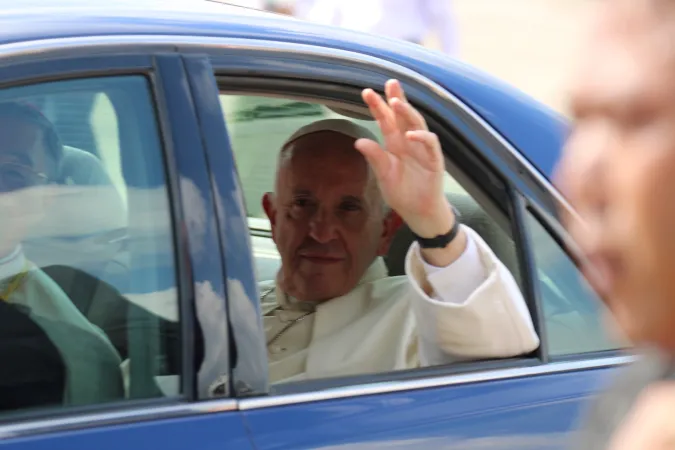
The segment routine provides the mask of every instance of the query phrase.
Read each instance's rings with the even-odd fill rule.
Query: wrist
[[[444,199],[443,204],[434,211],[434,213],[428,216],[417,217],[413,220],[405,221],[413,233],[422,238],[429,239],[446,234],[454,227],[457,218],[450,204]]]

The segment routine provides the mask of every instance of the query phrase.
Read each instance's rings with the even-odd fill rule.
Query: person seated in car
[[[34,227],[44,222],[44,214],[56,186],[50,186],[57,177],[63,147],[53,126],[38,110],[19,102],[0,103],[0,205],[3,215],[0,225],[0,300],[22,311],[43,330],[61,354],[66,372],[66,381],[62,398],[65,404],[79,405],[95,403],[124,398],[119,355],[103,332],[87,320],[58,285],[25,257],[21,244]]]
[[[428,130],[424,117],[408,103],[399,82],[391,79],[385,86],[387,101],[371,90],[364,90],[363,97],[384,136],[384,146],[366,129],[344,119],[326,119],[302,127],[287,140],[280,151],[274,192],[263,195],[263,207],[271,223],[272,235],[283,262],[274,282],[260,285],[268,350],[270,381],[274,383],[388,371],[449,363],[462,360],[512,357],[533,351],[540,345],[528,308],[513,276],[476,232],[458,222],[443,192],[444,160],[438,138]],[[417,236],[406,257],[406,277],[388,277],[383,258],[402,219]]]

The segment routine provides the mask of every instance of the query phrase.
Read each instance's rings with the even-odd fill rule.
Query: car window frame
[[[436,131],[446,150],[446,159],[465,182],[464,187],[474,201],[478,202],[486,211],[493,211],[492,217],[502,207],[501,214],[508,216],[503,218],[502,222],[506,221],[505,231],[515,238],[514,229],[518,227],[514,216],[508,217],[509,213],[513,214],[513,209],[507,200],[511,198],[509,185],[490,169],[482,165],[473,157],[474,165],[466,170],[466,160],[463,164],[450,158],[447,149],[452,148],[454,152],[461,148],[461,137],[454,136],[454,131],[441,124],[443,119],[418,106],[429,122],[430,129]],[[309,83],[305,81],[301,84],[287,80],[257,77],[227,77],[220,74],[217,78],[221,89],[231,93],[240,90],[243,94],[255,92],[257,96],[283,96],[296,97],[301,95],[308,100],[313,99],[317,101],[340,101],[358,104],[361,87],[357,88],[344,88],[324,82]],[[538,310],[535,298],[526,291],[524,294],[533,313]],[[407,372],[414,374],[422,370],[427,371],[433,368],[425,368],[412,371],[397,371],[397,378]],[[434,371],[448,371],[449,367],[436,367]],[[511,366],[514,360],[500,361],[506,366]],[[500,365],[495,361],[489,361],[485,367]],[[409,93],[408,96],[412,103],[416,103],[415,95]],[[547,359],[545,354],[537,354],[544,363]],[[458,369],[467,365],[454,365],[452,372]],[[331,92],[330,96],[319,94],[324,90]],[[475,181],[477,176],[481,177],[483,181]],[[495,198],[495,193],[501,194],[500,198]],[[262,230],[253,230],[255,235]],[[521,263],[520,271],[523,272],[524,267]],[[528,357],[516,359],[524,361]],[[493,188],[486,190],[486,185]],[[393,374],[382,374],[390,376]]]
[[[515,233],[513,229],[518,228],[514,216],[508,217],[514,210],[505,199],[510,199],[510,187],[501,177],[480,163],[478,159],[470,157],[474,164],[467,169],[467,161],[460,162],[456,159],[451,159],[448,153],[449,148],[463,153],[471,150],[462,146],[461,139],[441,123],[443,119],[418,106],[427,119],[431,130],[437,133],[446,152],[446,160],[465,181],[463,187],[472,198],[493,218],[501,216],[503,229],[506,221],[505,231],[515,239]],[[254,91],[256,96],[283,96],[296,97],[300,94],[309,101],[311,99],[358,104],[361,87],[343,87],[325,82],[310,83],[306,81],[300,82],[256,76],[236,77],[217,74],[216,78],[221,91],[250,93]],[[490,368],[528,366],[539,360],[546,361],[546,355],[539,355],[543,348],[536,350],[538,359],[531,356],[526,356],[499,360],[479,361],[382,373],[340,377],[328,380],[314,380],[291,383],[271,387],[272,391],[283,393],[307,391],[304,386],[340,387],[368,382],[388,382],[394,380],[413,379],[434,374],[459,374],[469,372],[476,372]],[[529,307],[535,312],[538,308],[533,295],[524,294]],[[414,93],[407,92],[410,102],[415,104],[417,99]],[[523,266],[519,268],[522,274],[526,278]],[[321,94],[324,90],[329,91],[330,95]],[[521,261],[519,254],[520,250],[516,249],[517,257]],[[497,199],[495,193],[502,194]],[[255,229],[252,234],[261,231]],[[487,189],[488,183],[492,189]]]
[[[448,91],[422,74],[417,73],[412,69],[370,55],[360,54],[346,50],[286,42],[275,42],[260,40],[248,40],[244,43],[236,39],[216,39],[218,47],[208,51],[202,46],[199,51],[209,53],[217,76],[246,76],[253,72],[254,76],[307,81],[324,81],[354,85],[354,72],[358,69],[369,74],[360,86],[378,88],[388,76],[400,78],[405,83],[411,79],[441,99],[445,113],[452,112],[446,124],[456,131],[465,132],[480,141],[480,159],[509,180],[509,203],[516,209],[520,208],[511,196],[520,195],[545,214],[544,221],[557,224],[557,208],[569,209],[569,205],[545,177],[503,137],[474,111]],[[463,379],[479,379],[503,376],[505,372],[512,371],[524,374],[532,374],[600,367],[610,367],[627,363],[631,358],[626,356],[585,355],[568,366],[550,362],[543,357],[534,368],[524,367],[496,369],[474,374],[446,375],[429,373],[429,377],[404,380],[363,380],[363,384],[345,383],[345,386],[317,386],[316,391],[301,391],[275,397],[241,400],[240,409],[251,409],[338,397],[395,391],[455,383]],[[528,241],[523,241],[519,253],[531,254]],[[573,248],[569,235],[563,234],[561,239]],[[540,304],[537,292],[532,290],[536,305]],[[188,51],[192,47],[187,43],[181,50]]]
[[[40,434],[62,430],[137,422],[143,420],[176,417],[210,412],[194,401],[211,399],[199,398],[196,391],[196,369],[191,361],[194,355],[195,304],[200,295],[195,288],[196,280],[203,275],[192,262],[196,256],[194,252],[195,238],[184,231],[188,228],[189,201],[183,196],[179,180],[186,175],[184,166],[179,159],[192,158],[201,147],[200,133],[181,142],[175,124],[178,120],[175,102],[177,96],[186,102],[192,101],[188,91],[168,93],[172,83],[183,83],[186,78],[180,57],[172,46],[158,45],[142,45],[124,41],[102,46],[93,53],[91,47],[73,42],[64,42],[44,48],[44,43],[28,43],[17,48],[0,46],[3,70],[0,74],[0,89],[41,84],[50,82],[111,76],[140,75],[147,80],[149,94],[155,116],[171,216],[177,288],[181,318],[181,394],[176,397],[162,397],[150,399],[129,399],[104,404],[18,411],[6,414],[0,421],[0,440],[4,438]],[[236,410],[234,400],[218,400],[218,411]],[[209,179],[206,166],[196,165],[205,179]],[[210,216],[215,216],[211,202],[207,202]],[[173,63],[173,68],[166,66]]]

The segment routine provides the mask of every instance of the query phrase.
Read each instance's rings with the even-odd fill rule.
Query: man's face
[[[587,268],[590,280],[604,297],[622,329],[632,340],[674,346],[672,323],[675,316],[675,155],[675,2],[651,0],[618,0],[606,2],[573,89],[572,106],[576,121],[558,174],[561,188],[586,223],[570,222],[568,227],[595,269]]]
[[[318,302],[346,294],[354,287],[378,254],[385,254],[394,231],[393,218],[384,214],[382,201],[374,180],[370,176],[366,161],[353,147],[355,140],[334,132],[318,132],[298,139],[285,150],[281,157],[275,195],[267,194],[262,203],[272,224],[273,237],[282,258],[282,267],[278,281],[286,292],[302,301]]]
[[[47,183],[47,174],[54,171],[54,162],[50,159],[44,144],[43,133],[39,127],[28,122],[10,118],[0,118],[0,208],[2,215],[0,230],[0,251],[7,251],[20,242],[29,226],[41,219],[41,213],[44,207],[41,196],[30,188]]]

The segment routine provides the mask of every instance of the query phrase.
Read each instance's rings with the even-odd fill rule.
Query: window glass
[[[179,374],[178,311],[171,216],[159,135],[147,80],[140,75],[61,81],[0,90],[0,127],[4,139],[0,145],[0,206],[4,212],[0,227],[0,327],[2,360],[12,361],[11,370],[0,371],[0,411],[5,412],[26,408],[97,404],[128,399],[177,395]]]
[[[551,356],[558,356],[618,349],[623,347],[618,340],[607,335],[603,323],[607,318],[604,306],[586,282],[578,269],[570,258],[534,216],[528,212],[526,219],[527,227],[530,234],[538,276],[537,280],[543,304],[543,310],[549,347],[548,351]]]

